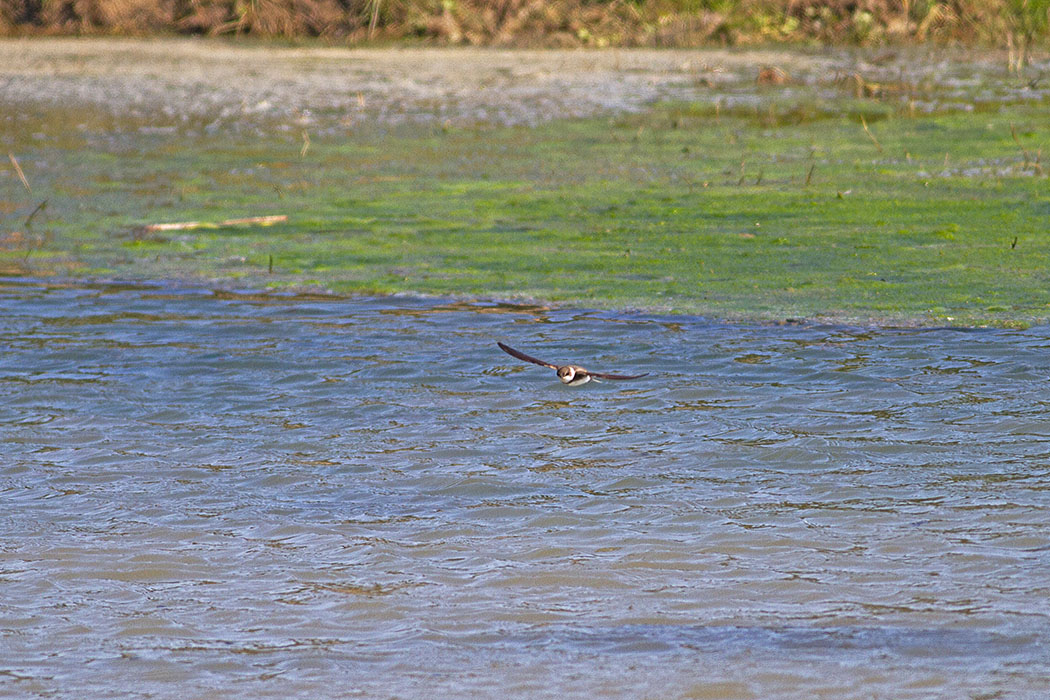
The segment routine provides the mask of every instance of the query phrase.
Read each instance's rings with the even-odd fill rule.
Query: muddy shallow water
[[[990,53],[898,48],[890,51],[798,50],[512,50],[461,48],[354,49],[318,46],[293,48],[274,45],[182,39],[44,39],[0,40],[0,108],[16,112],[13,126],[47,130],[34,122],[40,111],[61,108],[107,112],[125,124],[138,119],[152,134],[197,128],[202,119],[207,129],[311,129],[315,135],[327,131],[426,123],[481,124],[533,124],[554,119],[638,110],[663,99],[755,106],[775,100],[798,99],[808,104],[852,96],[858,79],[907,83],[911,109],[972,109],[974,101],[1042,100],[1050,91],[1040,80],[1023,81],[1005,74],[1006,56]],[[762,67],[775,66],[791,78],[787,85],[773,89],[756,83]],[[1035,77],[1050,67],[1044,58],[1029,69]]]
[[[718,325],[698,319],[401,299],[277,298],[147,286],[48,287],[26,281],[0,285],[0,583],[0,692],[17,696],[228,697],[637,697],[812,698],[1043,697],[1049,692],[1050,442],[1046,387],[1050,329],[966,331]],[[653,373],[635,382],[563,387],[549,370],[519,363],[495,348],[497,338],[550,359],[573,359],[602,369]]]

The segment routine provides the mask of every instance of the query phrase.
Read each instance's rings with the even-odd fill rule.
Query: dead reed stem
[[[1011,122],[1010,127],[1012,138],[1020,149],[1022,153],[1024,161],[1024,168],[1034,167],[1037,173],[1042,173],[1042,169],[1039,163],[1039,157],[1038,153],[1034,159],[1031,153],[1027,150],[1021,142],[1017,133],[1015,125]]]
[[[32,195],[32,189],[26,178],[22,169],[18,161],[12,152],[9,152],[9,158],[21,182],[28,192]]]
[[[879,153],[883,153],[883,148],[879,142],[869,129],[865,119],[863,115],[861,115],[861,120],[862,126],[864,131],[876,147]]]

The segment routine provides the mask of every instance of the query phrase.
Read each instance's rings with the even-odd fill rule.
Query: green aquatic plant
[[[1050,319],[1047,175],[1040,162],[1050,140],[1043,102],[1001,102],[992,110],[949,108],[920,113],[898,98],[855,99],[847,90],[842,98],[773,99],[762,107],[725,109],[716,102],[661,104],[643,113],[516,127],[438,125],[400,128],[312,131],[307,150],[301,133],[273,131],[264,136],[188,129],[172,134],[140,133],[133,122],[79,115],[80,129],[66,129],[56,114],[49,134],[14,144],[33,195],[12,176],[0,191],[0,269],[7,274],[169,279],[271,289],[321,288],[340,293],[414,293],[653,309],[747,319],[822,318],[845,321],[938,324],[1023,324]],[[211,222],[274,215],[289,217],[265,228],[241,224],[180,230],[146,230],[142,225],[163,222]],[[22,222],[44,198],[48,207],[34,216],[30,236]]]

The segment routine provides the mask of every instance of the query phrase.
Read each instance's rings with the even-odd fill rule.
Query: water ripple
[[[269,697],[345,695],[528,697],[869,697],[990,696],[1043,697],[1050,689],[1046,632],[1050,608],[1050,429],[1046,383],[1050,329],[967,331],[725,325],[698,319],[407,299],[298,298],[135,286],[59,287],[5,281],[0,289],[0,562],[1,692],[58,697],[94,695]],[[636,382],[563,387],[550,371],[520,363],[496,349],[496,339],[553,359],[652,375]]]

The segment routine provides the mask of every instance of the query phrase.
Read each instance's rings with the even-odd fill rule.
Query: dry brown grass
[[[871,45],[902,42],[929,41],[1010,47],[1022,60],[1032,45],[1047,42],[1050,0],[431,0],[0,0],[0,33],[91,34],[195,33],[212,35],[239,34],[266,37],[314,37],[351,42],[373,39],[412,39],[451,44],[539,46],[685,46],[789,42]]]

